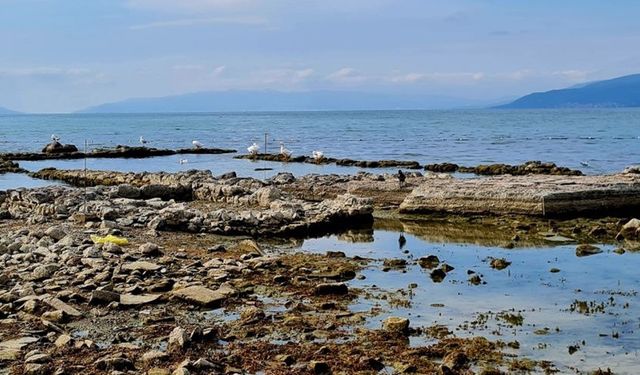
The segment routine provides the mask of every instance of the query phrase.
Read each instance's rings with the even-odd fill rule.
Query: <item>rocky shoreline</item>
[[[171,150],[169,149],[161,149],[139,146],[129,146],[119,145],[113,148],[104,148],[96,149],[86,152],[79,151],[74,145],[65,145],[58,149],[53,149],[48,151],[49,144],[41,153],[28,152],[0,153],[0,160],[17,161],[65,160],[81,159],[88,158],[144,158],[184,154],[216,154],[235,153],[236,150],[212,148],[191,148]]]
[[[446,240],[447,236],[486,237],[490,244],[512,247],[545,241],[613,242],[631,251],[640,234],[640,221],[626,218],[577,219],[553,222],[537,219],[535,207],[511,212],[483,202],[467,203],[492,208],[496,212],[455,210],[433,210],[434,193],[472,191],[483,194],[476,184],[491,184],[514,196],[523,196],[520,184],[536,192],[553,184],[558,194],[600,188],[607,205],[612,205],[610,188],[628,192],[625,203],[638,196],[639,176],[631,174],[592,177],[516,176],[466,181],[445,176],[408,173],[403,184],[392,174],[310,175],[297,178],[285,172],[265,181],[228,174],[216,176],[202,170],[177,173],[138,173],[45,169],[33,174],[36,178],[62,180],[75,187],[58,186],[0,192],[0,364],[14,374],[170,374],[247,373],[292,374],[375,373],[384,369],[393,373],[496,374],[524,371],[555,371],[552,363],[505,354],[505,348],[516,348],[517,342],[490,341],[482,337],[456,338],[436,327],[415,326],[406,316],[389,316],[376,328],[363,323],[381,313],[376,310],[353,311],[350,305],[373,292],[351,287],[351,281],[361,279],[376,260],[335,251],[317,254],[281,250],[279,245],[333,233],[365,243],[373,228],[391,228],[400,225],[401,231]],[[429,270],[432,280],[443,279],[452,267],[443,263],[431,269],[432,257],[409,261]],[[389,270],[406,268],[405,259],[386,259],[382,266]],[[430,344],[410,345],[410,338],[429,337]],[[401,301],[405,298],[386,290],[381,298]],[[491,224],[502,236],[478,233]],[[414,215],[426,208],[442,216]],[[508,267],[509,261],[497,259],[493,268]],[[578,247],[581,256],[595,252],[591,248]],[[472,274],[469,282],[482,283],[481,276]],[[470,201],[464,194],[458,201]]]

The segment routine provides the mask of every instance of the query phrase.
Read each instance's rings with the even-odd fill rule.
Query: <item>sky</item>
[[[640,72],[640,0],[599,1],[587,0],[280,0],[0,0],[0,106],[20,111],[43,113],[71,112],[93,105],[135,97],[163,96],[202,91],[271,89],[285,91],[333,90],[434,95],[486,101],[500,101],[532,92],[570,86],[574,84]]]

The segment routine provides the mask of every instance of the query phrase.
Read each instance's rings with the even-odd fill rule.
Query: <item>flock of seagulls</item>
[[[292,155],[292,151],[291,151],[285,147],[284,142],[280,142],[280,150],[279,154],[283,159],[288,160]],[[254,156],[258,155],[260,150],[260,146],[255,142],[247,148],[248,153]],[[318,150],[314,150],[311,155],[314,161],[321,162],[324,158],[324,153]],[[192,144],[195,149],[200,149],[204,148],[204,144],[197,140],[193,140]],[[139,137],[139,143],[144,146],[150,142],[142,136]],[[60,137],[52,133],[51,138],[51,142],[60,142]],[[189,163],[187,159],[180,159],[178,163],[183,164]]]

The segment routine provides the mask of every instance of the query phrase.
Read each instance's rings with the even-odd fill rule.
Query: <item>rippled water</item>
[[[269,151],[276,151],[281,140],[296,155],[309,154],[314,150],[323,150],[327,156],[370,160],[383,159],[417,160],[422,163],[453,162],[465,165],[502,162],[519,163],[529,160],[551,161],[590,173],[619,171],[631,164],[640,163],[640,109],[595,109],[591,110],[553,110],[517,111],[495,110],[415,111],[309,112],[200,114],[93,114],[0,116],[0,151],[37,151],[48,142],[53,132],[61,137],[64,143],[74,143],[82,149],[86,139],[92,147],[122,144],[137,145],[140,136],[144,136],[152,147],[165,148],[191,147],[191,140],[199,140],[207,146],[236,149],[243,154],[252,141],[264,145],[264,134],[268,133]],[[234,161],[231,155],[196,158],[205,168],[207,162],[222,164],[226,169],[241,168],[250,169],[246,161]],[[144,160],[144,170],[176,170],[177,161],[158,158]],[[115,163],[106,166],[127,169],[130,163]]]

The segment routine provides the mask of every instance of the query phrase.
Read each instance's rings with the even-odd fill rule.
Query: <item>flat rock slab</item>
[[[640,208],[640,174],[617,174],[598,176],[558,176],[542,175],[512,176],[508,175],[493,177],[469,179],[461,179],[437,176],[430,176],[405,199],[400,206],[401,213],[412,213],[445,212],[460,214],[513,214],[552,217],[590,215],[603,216],[623,214]]]
[[[38,341],[38,338],[32,337],[22,337],[20,338],[14,339],[1,342],[0,343],[0,349],[19,350],[26,346],[30,344]]]
[[[43,301],[56,310],[60,310],[70,316],[77,317],[82,316],[82,312],[81,312],[57,298],[48,298]]]
[[[120,304],[127,306],[135,306],[153,303],[160,299],[163,296],[160,294],[148,294],[138,295],[128,294],[120,295]]]
[[[161,269],[162,267],[159,265],[151,262],[143,261],[134,261],[136,262],[127,263],[122,266],[123,271],[124,270],[133,271],[137,270],[142,271],[156,271]]]
[[[220,307],[226,299],[236,294],[235,289],[224,285],[216,290],[209,289],[203,286],[192,286],[177,290],[172,293],[173,296],[184,301],[206,307]]]

